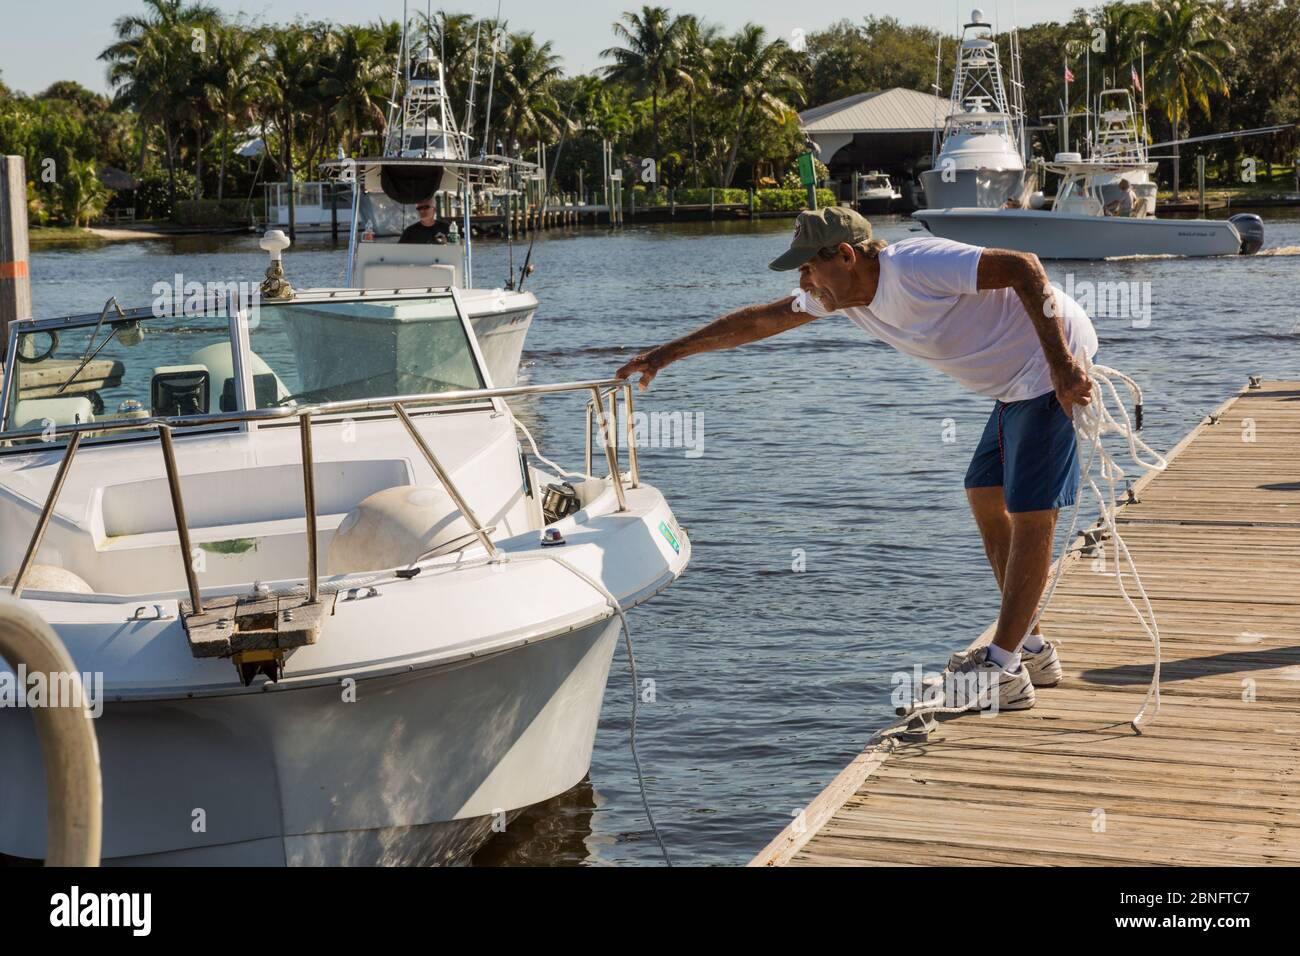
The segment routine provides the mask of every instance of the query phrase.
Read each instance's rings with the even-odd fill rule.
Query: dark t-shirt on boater
[[[433,225],[427,226],[418,220],[404,229],[399,241],[401,243],[432,243],[437,242],[440,235],[444,240],[448,237],[450,230],[450,223],[436,219]]]

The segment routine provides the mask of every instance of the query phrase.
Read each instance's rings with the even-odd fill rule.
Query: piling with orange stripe
[[[31,305],[25,163],[22,156],[0,156],[0,356],[4,351],[8,338],[8,327],[11,322],[31,317]]]

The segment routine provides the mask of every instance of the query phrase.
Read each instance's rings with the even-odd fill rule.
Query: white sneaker
[[[1053,687],[1061,681],[1063,674],[1057,648],[1060,642],[1045,640],[1043,647],[1036,652],[1031,652],[1022,646],[1020,651],[1022,664],[1027,670],[1035,687]]]
[[[1061,681],[1063,674],[1057,649],[1059,642],[1045,639],[1044,645],[1038,652],[1032,652],[1022,646],[1020,651],[1022,666],[1026,668],[1033,684],[1037,688],[1053,687]],[[958,651],[952,654],[948,663],[948,668],[953,669],[959,666],[981,647],[973,650]]]
[[[982,646],[969,652],[964,652],[960,660],[942,673],[925,679],[923,685],[923,700],[917,703],[917,708],[940,707],[949,710],[979,711],[990,710],[1020,710],[1032,708],[1035,702],[1034,686],[1027,667],[1023,665],[1011,674],[986,658],[986,648]]]

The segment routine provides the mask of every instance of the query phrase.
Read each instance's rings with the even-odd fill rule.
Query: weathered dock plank
[[[1115,572],[1076,550],[1067,555],[1059,587],[1043,619],[1046,633],[1061,640],[1065,678],[1059,687],[1042,689],[1032,711],[943,719],[927,740],[873,737],[861,754],[750,865],[1300,865],[1300,382],[1265,382],[1230,399],[1172,450],[1169,469],[1135,483],[1136,501],[1120,509],[1121,529],[1157,615],[1162,639],[1162,713],[1138,736],[1128,726],[1151,680],[1152,649],[1116,587]]]

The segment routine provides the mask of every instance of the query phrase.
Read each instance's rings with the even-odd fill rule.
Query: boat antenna
[[[480,156],[485,157],[490,146],[491,116],[494,85],[495,70],[497,63],[498,44],[501,32],[500,27],[501,0],[498,0],[497,12],[492,24],[491,62],[489,78],[489,85],[485,113],[485,127]]]
[[[555,160],[546,178],[545,187],[542,197],[543,206],[547,202],[555,173],[558,169],[560,160],[570,126],[570,117],[578,98],[575,92],[566,113],[564,125],[558,145]],[[535,230],[530,240],[524,264],[521,268],[517,289],[522,290],[524,282],[530,270],[530,263],[537,232]],[[542,151],[542,158],[545,159],[544,148],[539,141],[539,147]]]
[[[1064,102],[1063,113],[1062,142],[1061,152],[1069,152],[1069,126],[1071,109],[1069,95],[1069,82],[1070,73],[1068,61],[1068,45],[1066,45],[1063,55]]]
[[[1085,72],[1086,84],[1085,107],[1085,139],[1091,154],[1093,130],[1091,121],[1092,117],[1092,108],[1090,80],[1090,62],[1091,42],[1085,42]],[[1091,28],[1091,18],[1085,21]]]
[[[940,130],[938,113],[939,107],[938,99],[941,91],[941,71],[942,35],[941,31],[936,31],[938,35],[936,50],[936,64],[935,81],[932,88],[935,99],[933,110],[931,169],[935,167],[937,159],[939,132]]]
[[[406,54],[407,34],[407,6],[404,0],[401,38],[399,46],[399,60],[393,72],[392,92],[390,99],[384,152],[390,151],[392,131],[399,121],[402,107],[399,100],[399,87],[402,81],[405,64],[408,58]],[[400,144],[401,134],[400,129],[398,135],[399,142],[397,147],[400,152]]]
[[[1148,130],[1147,105],[1145,87],[1145,42],[1143,39],[1140,43],[1140,85],[1142,118],[1142,134],[1144,145],[1148,137]]]

